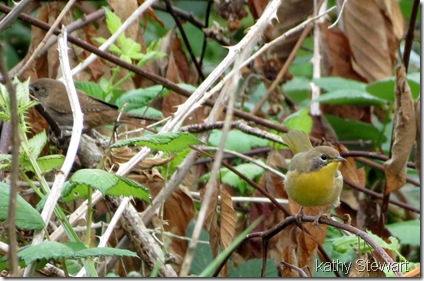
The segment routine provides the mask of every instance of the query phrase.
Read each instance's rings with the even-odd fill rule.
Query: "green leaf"
[[[8,154],[0,154],[0,170],[6,169],[11,167],[12,155]]]
[[[312,129],[312,119],[310,115],[309,116],[308,108],[305,107],[298,111],[288,116],[284,121],[283,125],[290,129],[295,130],[301,130],[307,132],[309,135]]]
[[[124,54],[133,59],[140,59],[144,57],[144,56],[141,52],[142,49],[140,44],[136,42],[130,38],[124,38],[124,40],[122,40],[122,43],[121,48]]]
[[[361,106],[378,105],[382,105],[386,103],[386,101],[369,94],[363,90],[351,89],[340,89],[336,90],[333,90],[319,96],[319,97],[312,100],[311,103],[316,102],[327,104],[335,104],[356,105]]]
[[[62,166],[64,159],[64,155],[60,155],[56,154],[58,155],[49,155],[40,157],[36,159],[36,161],[41,171],[44,173],[51,171]],[[26,161],[22,163],[22,167],[24,171],[30,171],[34,172],[34,169],[32,165],[29,161]]]
[[[116,105],[121,108],[126,104],[125,110],[128,111],[132,109],[138,108],[149,105],[154,99],[162,97],[168,94],[169,90],[165,89],[160,85],[156,85],[151,87],[142,89],[138,89],[132,90],[126,93],[121,95],[116,101]]]
[[[372,125],[368,123],[362,122],[356,120],[340,118],[332,115],[325,115],[325,117],[335,131],[340,141],[371,141],[374,146],[379,144],[375,142],[377,142],[381,137],[381,142],[384,142],[386,138],[382,134],[379,130]]]
[[[113,148],[125,146],[129,145],[146,146],[152,149],[171,152],[176,152],[188,147],[191,145],[201,144],[203,143],[195,138],[192,134],[185,132],[170,132],[172,133],[157,134],[155,135],[139,137],[117,142],[110,147]]]
[[[296,102],[301,105],[303,105],[305,101],[309,101],[309,94],[311,90],[310,84],[310,80],[307,79],[303,77],[295,77],[291,80],[290,80],[283,84],[283,88],[286,95],[292,100]]]
[[[123,249],[116,249],[107,247],[93,248],[86,248],[83,243],[78,242],[66,243],[61,243],[54,241],[44,241],[39,244],[22,247],[18,253],[18,257],[25,262],[25,266],[38,260],[48,260],[53,259],[55,260],[63,258],[68,259],[76,259],[89,258],[101,256],[118,256],[120,257],[125,256],[138,257],[137,254],[131,251]]]
[[[107,247],[99,247],[97,248],[90,248],[81,250],[77,252],[76,253],[73,258],[89,258],[101,256],[116,256],[121,257],[126,256],[138,258],[138,255],[134,252],[124,249],[119,249]]]
[[[366,89],[366,84],[361,82],[349,79],[342,78],[340,77],[321,77],[323,78],[313,79],[313,82],[319,87],[324,90],[328,92],[336,90],[347,89],[355,90],[364,92]]]
[[[44,228],[44,223],[42,219],[40,214],[25,200],[18,194],[17,196],[16,217],[16,224],[19,228],[31,230],[38,230]],[[0,201],[0,220],[3,221],[7,220],[8,216],[9,202],[10,186],[4,183],[0,183],[0,198],[3,198]]]
[[[221,179],[223,183],[230,185],[238,189],[240,193],[245,194],[248,185],[247,182],[231,171],[227,168],[221,168],[219,174],[222,178]],[[262,175],[265,170],[261,167],[252,163],[245,163],[235,166],[234,168],[248,178],[252,180],[258,176]],[[207,181],[210,177],[210,173],[207,173],[199,178],[199,182]]]
[[[113,34],[122,26],[122,22],[120,18],[114,13],[108,9],[109,8],[104,7],[106,17],[106,21],[107,27],[110,33]],[[122,43],[125,38],[123,34],[122,34],[118,37],[117,41],[119,45],[120,44],[122,47]]]
[[[38,260],[44,260],[66,258],[72,258],[76,253],[69,247],[64,244],[54,241],[44,241],[39,244],[35,245],[30,245],[22,248],[18,253],[18,257],[24,260],[25,264],[28,265]]]
[[[105,100],[105,96],[106,94],[103,90],[101,86],[97,83],[90,81],[81,81],[83,82],[79,82],[75,83],[76,88],[91,96],[101,100]]]
[[[141,185],[127,178],[98,169],[80,169],[72,175],[68,182],[65,186],[62,193],[62,198],[66,203],[77,198],[86,197],[88,194],[88,186],[99,190],[104,195],[121,196],[132,196],[150,202],[150,199],[148,189]]]
[[[400,244],[403,245],[420,246],[420,231],[421,229],[420,224],[420,220],[411,220],[409,221],[405,221],[397,223],[395,223],[387,225],[387,229],[389,230],[392,235],[396,236],[400,240]]]
[[[361,254],[370,252],[375,249],[368,244],[362,239],[357,236],[350,235],[352,236],[343,236],[336,238],[332,239],[332,246],[337,252],[344,253],[351,249],[357,250],[360,249]],[[378,236],[367,230],[367,233],[378,245],[382,247],[393,251],[399,255],[399,251],[400,247],[398,240],[392,236],[389,237],[390,244],[386,242]]]
[[[163,116],[162,111],[155,109],[155,108],[143,106],[143,107],[138,108],[127,111],[129,113],[146,116],[146,117],[150,117],[159,119],[163,118]]]
[[[42,150],[46,144],[47,142],[47,136],[45,130],[43,130],[43,131],[34,136],[30,139],[28,141],[28,150],[33,153],[32,154],[34,158],[38,158]]]
[[[222,182],[237,188],[242,194],[245,194],[247,187],[247,182],[231,171],[226,171],[228,172],[225,172],[222,178]],[[265,170],[261,167],[255,164],[251,163],[245,163],[239,165],[235,167],[234,168],[248,178],[252,180],[258,176],[263,174]]]
[[[382,99],[386,100],[390,102],[394,102],[395,98],[395,76],[388,78],[382,80],[376,81],[370,84],[366,87],[367,92],[376,97]],[[408,83],[410,87],[412,96],[415,101],[420,93],[420,73],[409,73],[407,76]]]
[[[239,130],[230,130],[228,134],[226,143],[224,148],[226,149],[242,153],[250,150],[256,147],[264,147],[268,145],[268,140],[260,138],[259,137],[247,134]],[[213,130],[209,138],[209,143],[213,146],[218,147],[221,142],[222,136],[222,132],[219,130]]]

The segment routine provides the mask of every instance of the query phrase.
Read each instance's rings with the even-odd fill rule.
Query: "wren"
[[[54,121],[61,127],[73,127],[73,117],[71,108],[65,86],[62,82],[48,78],[41,78],[30,83],[30,92],[41,104]],[[121,119],[125,120],[138,119],[150,119],[143,116],[129,113],[119,112],[117,107],[104,101],[92,97],[77,89],[77,93],[84,121],[84,130],[89,130],[103,125],[112,124],[117,121],[119,114],[121,114]]]

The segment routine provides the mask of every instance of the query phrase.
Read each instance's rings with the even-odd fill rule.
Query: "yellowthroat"
[[[291,199],[300,205],[305,207],[322,206],[337,207],[340,203],[340,194],[342,190],[343,183],[343,179],[342,175],[338,169],[341,163],[346,161],[337,150],[328,146],[323,146],[313,147],[308,136],[305,132],[297,130],[292,130],[282,136],[284,141],[292,151],[294,155],[291,161],[284,184],[288,195]]]

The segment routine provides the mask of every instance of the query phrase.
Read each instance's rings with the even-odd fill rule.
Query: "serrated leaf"
[[[62,155],[46,155],[48,156],[39,157],[36,161],[41,171],[44,173],[51,171],[62,166],[64,160],[64,156]],[[34,169],[32,165],[29,161],[24,161],[26,162],[22,163],[22,167],[24,171],[30,171],[34,172]]]
[[[138,258],[138,255],[134,252],[124,249],[119,249],[107,247],[101,247],[97,248],[90,248],[81,250],[75,253],[75,254],[73,258],[88,258],[102,256],[116,256],[120,257],[127,256],[134,257]]]
[[[24,246],[18,253],[18,257],[25,262],[25,266],[38,260],[48,260],[53,259],[55,260],[63,258],[68,259],[77,259],[104,256],[125,256],[138,257],[137,254],[131,251],[123,249],[116,249],[108,247],[94,248],[86,248],[82,242],[61,243],[54,241],[44,241],[36,245]]]
[[[348,89],[360,91],[364,92],[366,89],[366,84],[361,82],[349,79],[347,79],[339,77],[321,77],[323,78],[313,79],[314,84],[328,92],[331,91],[343,89]]]
[[[147,188],[135,182],[124,177],[109,173],[103,170],[97,169],[81,169],[74,173],[67,183],[66,183],[62,193],[62,199],[66,202],[79,198],[86,197],[88,194],[88,187],[94,188],[100,191],[104,195],[121,196],[133,196],[143,200],[150,201],[149,192]]]
[[[28,148],[34,158],[38,158],[42,150],[46,144],[47,142],[47,136],[45,130],[43,130],[43,131],[37,134],[30,139],[28,141]]]
[[[124,54],[133,59],[137,59],[141,53],[141,45],[130,38],[125,38],[122,40],[122,44],[121,47]]]
[[[18,252],[18,257],[24,260],[25,264],[28,265],[38,260],[47,259],[72,258],[76,253],[69,247],[64,244],[54,241],[44,241],[36,245],[32,245],[24,247]]]
[[[91,81],[82,81],[80,82],[76,82],[75,85],[77,89],[82,91],[87,94],[98,99],[104,100],[105,96],[105,93],[102,88],[99,84]]]
[[[201,144],[203,143],[198,140],[191,134],[187,132],[172,132],[170,133],[158,134],[150,136],[146,136],[120,141],[112,145],[111,144],[111,148],[120,147],[129,145],[146,146],[152,149],[171,152],[175,152],[183,150],[191,145]]]
[[[312,119],[308,112],[308,110],[306,107],[288,116],[284,121],[283,125],[287,127],[288,129],[297,130],[301,130],[307,132],[308,134],[311,132],[312,128]]]
[[[44,228],[44,223],[39,212],[38,212],[25,200],[18,194],[17,196],[16,217],[16,224],[19,228],[33,230],[38,230]],[[3,221],[7,220],[8,216],[9,200],[10,189],[9,185],[0,182],[0,198],[3,198],[0,201],[0,220]]]
[[[132,90],[126,93],[121,95],[116,101],[116,105],[121,108],[125,104],[127,104],[125,108],[129,110],[141,107],[146,106],[153,100],[164,96],[168,94],[169,90],[165,89],[160,85],[156,85],[151,87],[142,89],[138,89]]]
[[[116,176],[121,180],[119,180],[117,185],[109,189],[107,192],[108,195],[117,196],[132,196],[146,201],[149,202],[151,201],[150,196],[149,189],[141,185],[136,182],[129,179],[121,176]]]
[[[115,44],[112,43],[108,48],[108,50],[118,55],[121,55],[122,53],[121,49]],[[98,42],[103,45],[107,40],[106,39],[101,37],[96,37],[98,38],[93,38],[93,40]]]
[[[370,94],[362,90],[350,89],[340,89],[331,91],[319,96],[319,97],[312,100],[311,103],[317,102],[327,104],[334,104],[355,105],[361,106],[378,105],[382,105],[386,103],[386,101]]]
[[[106,22],[109,32],[112,34],[116,33],[118,29],[122,26],[122,22],[120,18],[114,13],[107,8],[104,8],[106,17]],[[122,43],[125,38],[123,34],[122,34],[118,37],[117,41],[119,45],[120,44],[122,47]]]

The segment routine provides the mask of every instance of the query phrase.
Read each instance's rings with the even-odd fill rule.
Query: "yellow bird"
[[[341,173],[338,169],[341,163],[346,161],[337,150],[328,146],[323,146],[313,147],[308,136],[305,132],[297,130],[292,130],[282,136],[284,141],[292,151],[294,155],[291,161],[284,184],[288,195],[291,199],[300,205],[305,207],[322,206],[337,207],[340,203],[340,195],[343,185],[343,178]]]

